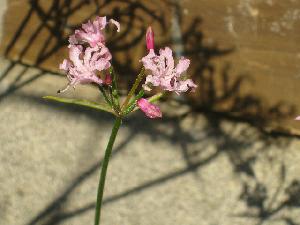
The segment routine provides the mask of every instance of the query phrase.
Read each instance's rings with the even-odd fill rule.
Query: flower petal
[[[179,61],[176,67],[176,73],[180,75],[181,74],[187,70],[190,64],[190,60],[188,59],[186,59],[182,57]]]
[[[106,16],[102,17],[97,16],[93,23],[94,27],[95,28],[99,30],[101,30],[105,28],[107,24],[107,21]]]
[[[160,52],[160,54],[163,58],[164,59],[160,61],[162,61],[161,64],[165,64],[165,75],[168,76],[172,75],[172,71],[174,70],[174,59],[172,54],[172,50],[168,47],[165,47],[165,49],[161,49]]]
[[[120,23],[117,21],[113,19],[110,19],[109,22],[113,24],[117,27],[117,32],[120,32]]]
[[[106,27],[107,23],[106,17],[100,17],[98,16],[93,22],[89,21],[87,23],[83,24],[81,29],[75,30],[75,34],[71,36],[70,35],[69,41],[70,45],[79,44],[77,43],[86,42],[92,47],[95,47],[96,45],[100,45],[105,43],[105,38],[103,33],[102,30]],[[120,30],[120,24],[116,21],[112,19],[108,22],[110,22],[116,25],[117,27],[118,33]]]

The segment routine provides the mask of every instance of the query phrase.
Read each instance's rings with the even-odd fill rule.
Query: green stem
[[[113,94],[109,93],[110,94],[108,98],[108,95],[106,93],[105,88],[104,90],[103,86],[99,85],[99,89],[103,95],[105,100],[110,107],[112,108],[116,115],[119,115],[120,113],[119,105],[120,104],[116,105],[114,100],[115,100],[112,95]],[[109,92],[111,92],[110,89]]]
[[[112,88],[110,86],[109,88],[109,94],[111,101],[113,110],[119,115],[120,115],[121,109],[120,111],[119,101],[120,100],[118,100],[114,97],[112,92],[113,92]]]
[[[152,103],[157,101],[164,96],[165,93],[163,91],[162,93],[158,93],[149,98],[148,97],[148,101]]]
[[[122,106],[121,109],[122,110],[127,107],[127,105],[132,96],[134,95],[135,91],[140,83],[144,77],[145,72],[145,68],[143,66],[139,75],[138,75],[136,80],[131,89],[129,92],[129,93]]]
[[[159,93],[147,99],[150,103],[153,103],[157,101],[164,96],[164,93]],[[132,109],[131,112],[133,112],[139,109],[140,108],[135,107],[137,108]]]
[[[130,113],[136,106],[136,101],[143,97],[144,93],[144,91],[142,88],[139,93],[130,101],[127,108],[123,110],[125,111],[122,112],[122,115],[126,115]]]
[[[109,99],[106,93],[104,88],[102,87],[104,86],[99,85],[98,87],[102,94],[103,94],[104,98],[108,105],[110,105],[112,108],[112,103]]]
[[[112,66],[111,66],[109,70],[110,74],[112,78],[112,93],[113,97],[116,101],[117,105],[117,108],[120,108],[119,97],[118,89],[117,84],[117,75],[114,70]]]
[[[95,211],[95,220],[94,225],[99,225],[100,222],[101,210],[103,195],[105,185],[105,181],[107,169],[109,162],[110,157],[112,150],[113,145],[115,141],[118,131],[122,122],[122,118],[120,117],[116,117],[116,119],[114,125],[112,129],[111,135],[105,151],[105,155],[103,160],[102,165],[100,177],[97,194],[96,208]]]

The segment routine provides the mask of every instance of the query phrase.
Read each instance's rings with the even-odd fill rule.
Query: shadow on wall
[[[114,60],[117,72],[121,72],[127,74],[137,74],[137,69],[131,64],[130,57],[126,56],[129,50],[144,42],[144,37],[147,26],[145,19],[147,19],[152,23],[156,23],[161,30],[166,30],[165,18],[162,16],[162,12],[155,12],[147,8],[144,4],[137,1],[112,1],[108,0],[104,1],[78,0],[60,0],[44,1],[32,0],[17,4],[20,4],[21,9],[18,9],[22,15],[24,8],[28,8],[26,14],[20,23],[16,29],[14,34],[7,33],[4,37],[4,43],[2,47],[4,54],[11,62],[7,69],[3,71],[0,78],[0,82],[6,78],[17,65],[22,65],[23,69],[4,93],[1,93],[0,99],[6,96],[27,84],[36,80],[47,73],[54,75],[62,75],[56,72],[59,64],[62,60],[68,41],[68,36],[84,22],[97,15],[102,15],[100,9],[106,12],[107,18],[114,18],[122,23],[122,30],[120,34],[107,39],[107,45],[113,53],[123,52],[124,55],[123,60]],[[35,75],[26,79],[22,77],[30,67],[36,68],[40,71]],[[5,21],[10,21],[9,13]],[[82,10],[85,18],[80,17]],[[53,57],[55,61],[51,61]],[[11,7],[15,6],[12,3]]]
[[[244,218],[256,218],[259,222],[256,224],[263,224],[264,222],[277,221],[282,221],[289,225],[295,225],[300,224],[296,220],[288,216],[283,216],[275,217],[280,213],[285,210],[299,209],[300,205],[300,183],[299,179],[293,179],[286,187],[286,180],[285,165],[283,164],[281,169],[282,173],[280,177],[280,183],[276,191],[271,196],[265,184],[255,181],[255,185],[252,187],[248,183],[244,183],[244,187],[240,197],[246,203],[249,210],[236,216]],[[285,195],[283,200],[279,201],[277,200],[281,197],[279,193],[283,193]]]
[[[57,72],[58,65],[66,55],[67,37],[82,23],[97,15],[102,15],[101,11],[105,11],[108,17],[120,21],[122,25],[121,33],[116,35],[114,31],[108,29],[107,45],[114,55],[113,64],[117,73],[121,74],[120,79],[121,88],[128,90],[140,68],[138,59],[145,55],[144,38],[146,28],[150,24],[154,26],[158,39],[157,48],[169,45],[173,45],[177,56],[185,55],[192,60],[193,64],[189,71],[193,78],[199,86],[196,93],[189,95],[189,103],[195,110],[206,111],[220,111],[234,115],[250,120],[258,126],[263,127],[267,126],[270,121],[282,120],[295,114],[295,107],[282,101],[272,106],[266,106],[264,101],[258,96],[251,94],[241,94],[242,86],[249,83],[255,85],[250,73],[232,76],[230,69],[234,66],[226,62],[221,72],[216,72],[212,60],[233,53],[235,48],[225,49],[220,49],[217,44],[204,44],[204,37],[201,27],[202,21],[200,17],[194,18],[187,23],[180,7],[175,1],[162,1],[149,3],[145,1],[91,0],[60,0],[44,1],[32,0],[21,3],[22,10],[27,7],[28,11],[23,16],[22,21],[15,25],[14,34],[8,32],[4,37],[4,43],[2,47],[5,56],[11,61],[9,66],[0,74],[0,82],[7,78],[18,64],[22,66],[22,70],[10,82],[9,86],[0,95],[0,100],[15,91],[47,74],[56,75],[63,75]],[[23,75],[32,67],[38,70],[30,77]],[[6,21],[11,21],[8,13]]]
[[[12,82],[7,90],[0,94],[0,100],[13,93],[17,90],[47,74],[61,76],[55,71],[59,62],[55,56],[61,56],[61,50],[66,48],[68,35],[83,22],[97,15],[102,15],[102,10],[108,8],[106,15],[121,22],[122,30],[120,34],[111,36],[107,44],[113,53],[117,55],[113,63],[117,72],[122,74],[120,82],[125,90],[135,77],[127,74],[137,74],[139,67],[135,62],[127,60],[135,56],[135,48],[141,48],[139,57],[135,57],[136,60],[145,53],[144,46],[144,36],[148,23],[156,27],[164,39],[158,41],[158,47],[172,44],[177,46],[183,44],[181,52],[180,48],[176,53],[185,55],[195,63],[190,72],[199,85],[196,93],[188,96],[181,104],[188,104],[192,106],[190,111],[176,117],[166,116],[163,121],[156,122],[143,120],[143,127],[138,124],[139,119],[128,119],[127,126],[132,130],[125,142],[116,147],[113,157],[121,152],[129,140],[134,140],[136,134],[135,129],[139,127],[140,132],[150,135],[154,141],[161,138],[166,139],[175,145],[181,146],[182,155],[186,163],[185,168],[170,173],[113,196],[106,198],[104,204],[108,204],[163,183],[171,179],[191,173],[197,173],[201,167],[212,162],[220,156],[225,154],[229,159],[236,174],[240,176],[246,176],[257,184],[252,188],[248,183],[241,181],[245,188],[240,198],[250,207],[248,212],[235,216],[256,217],[262,223],[285,208],[299,207],[299,181],[295,180],[284,189],[287,194],[286,200],[276,205],[272,203],[266,207],[265,201],[269,198],[276,200],[277,194],[269,197],[266,187],[256,179],[255,171],[253,166],[258,158],[271,146],[275,145],[284,150],[289,143],[288,139],[280,137],[276,134],[268,135],[262,130],[253,127],[267,125],[270,119],[281,119],[293,115],[294,107],[281,102],[266,109],[263,102],[258,96],[250,95],[246,96],[239,94],[244,82],[252,82],[250,74],[242,74],[233,80],[230,75],[230,68],[235,65],[225,64],[222,73],[216,73],[212,60],[232,53],[234,49],[220,49],[217,44],[207,46],[203,42],[203,34],[201,30],[202,18],[194,18],[190,24],[186,24],[178,4],[168,1],[161,1],[156,8],[147,1],[77,0],[61,0],[44,1],[32,0],[21,4],[28,4],[28,10],[4,50],[6,56],[11,62],[8,68],[1,74],[0,82],[7,78],[16,66],[21,65],[23,69]],[[94,208],[94,202],[76,210],[67,212],[63,209],[69,202],[70,194],[89,177],[99,170],[100,161],[74,179],[72,183],[67,186],[64,192],[30,221],[25,225],[54,225],[59,224],[63,221],[86,212]],[[205,127],[201,127],[202,134],[191,132],[182,128],[182,121],[190,116],[197,120],[199,110],[208,122]],[[47,103],[51,107],[56,107],[60,110],[67,110],[87,114],[100,124],[103,122],[96,112],[70,106],[58,107],[61,104]],[[173,35],[168,28],[173,23],[166,14],[166,9],[159,4],[171,7],[177,22],[182,31],[178,37]],[[221,123],[238,121],[236,114],[248,122],[248,126],[236,132],[237,127],[233,125],[231,129],[225,131]],[[163,123],[173,131],[167,134],[157,129],[157,123]],[[23,75],[32,67],[37,69],[36,74],[28,78]],[[229,104],[228,110],[220,112],[216,109],[222,104]],[[297,224],[289,217],[278,217],[288,224]],[[46,103],[32,96],[23,96],[27,98],[44,104]],[[285,167],[282,163],[282,185],[285,181]],[[259,140],[264,144],[259,148],[254,148],[254,143]],[[213,143],[215,151],[209,154],[207,147]],[[79,17],[76,22],[77,15],[83,10],[84,18]],[[28,38],[24,39],[24,34],[29,34]],[[93,10],[84,10],[86,6]],[[278,188],[282,191],[284,185]],[[34,26],[31,22],[35,18]],[[194,149],[189,146],[195,144]],[[238,132],[239,136],[232,135]],[[32,57],[31,52],[36,52]],[[253,208],[257,211],[250,212]]]

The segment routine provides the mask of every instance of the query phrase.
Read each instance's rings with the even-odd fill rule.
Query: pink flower
[[[144,112],[147,117],[152,118],[158,118],[162,117],[162,113],[159,107],[155,105],[150,103],[147,99],[143,98],[142,98],[137,101],[137,103],[138,107]]]
[[[69,50],[69,54],[70,60],[65,59],[60,65],[60,69],[65,71],[67,74],[67,78],[69,79],[69,83],[66,88],[58,92],[63,92],[67,90],[71,86],[75,87],[79,82],[80,84],[93,83],[102,84],[103,82],[97,74],[98,71],[101,71],[109,68],[111,65],[109,60],[111,60],[111,55],[108,49],[104,46],[88,47],[84,50],[82,46],[78,45],[71,45]]]
[[[146,34],[146,42],[147,48],[148,50],[153,49],[154,49],[154,33],[151,26],[149,27],[148,28]]]
[[[151,74],[147,75],[145,85],[143,86],[145,90],[151,90],[148,84],[155,86],[160,86],[164,90],[170,91],[174,91],[178,94],[182,92],[186,92],[190,89],[194,90],[198,86],[190,79],[185,79],[187,80],[182,79],[182,74],[186,71],[190,64],[190,60],[183,57],[180,59],[176,67],[175,66],[171,48],[166,47],[165,49],[160,49],[159,54],[160,55],[156,55],[153,49],[150,50],[147,56],[143,57],[141,61],[146,69],[150,70]]]
[[[300,116],[298,116],[294,119],[296,120],[300,120]]]
[[[105,39],[104,35],[102,31],[106,26],[108,24],[106,20],[106,17],[96,17],[96,18],[93,22],[89,21],[86,23],[82,25],[82,29],[76,30],[75,29],[75,34],[70,36],[69,41],[70,45],[74,45],[78,44],[82,42],[88,42],[91,47],[95,47],[96,45],[103,44],[105,43]],[[109,22],[113,23],[117,28],[118,33],[120,30],[120,24],[116,21],[112,19],[109,20]]]

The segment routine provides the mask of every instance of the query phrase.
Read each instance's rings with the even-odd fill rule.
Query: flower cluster
[[[186,71],[190,64],[190,60],[182,57],[179,61],[176,67],[175,66],[172,51],[168,46],[164,49],[160,49],[159,54],[160,55],[156,55],[153,49],[150,49],[149,54],[141,59],[142,62],[145,68],[152,72],[146,77],[146,81],[144,87],[145,90],[151,90],[149,84],[154,86],[158,86],[167,91],[173,91],[178,94],[182,92],[186,92],[190,89],[194,90],[193,89],[197,87],[191,79],[184,80],[181,78],[183,73]]]
[[[197,85],[190,79],[183,79],[182,76],[188,68],[190,63],[190,60],[183,57],[180,59],[176,67],[175,66],[172,50],[168,47],[159,50],[159,55],[155,55],[154,44],[154,35],[153,31],[151,27],[149,27],[146,34],[146,44],[149,51],[148,55],[144,57],[140,60],[142,62],[145,69],[150,71],[150,74],[147,75],[145,83],[143,86],[144,90],[150,91],[152,86],[160,87],[163,90],[169,91],[173,91],[178,94],[182,92],[187,92],[190,88],[193,92]],[[140,109],[150,118],[154,118],[163,116],[160,110],[156,105],[149,103],[146,99],[142,99],[137,102]]]
[[[110,22],[115,25],[119,33],[121,24],[111,18],[108,23],[106,17],[97,17],[93,22],[89,21],[82,25],[81,29],[75,30],[74,34],[69,37],[69,59],[65,59],[60,65],[60,69],[66,73],[69,81],[67,87],[58,92],[65,92],[70,86],[74,88],[78,84],[94,83],[98,85],[104,95],[105,99],[112,109],[117,115],[122,116],[133,110],[136,105],[150,118],[157,118],[163,116],[159,108],[143,97],[144,91],[133,103],[129,101],[133,96],[135,89],[141,81],[143,77],[137,78],[136,82],[122,106],[120,106],[118,96],[113,96],[118,90],[112,90],[117,85],[112,85],[112,77],[106,72],[104,72],[105,76],[102,80],[100,76],[100,72],[110,69],[112,56],[109,50],[105,45],[105,36],[103,31]],[[140,60],[148,73],[143,86],[143,90],[150,91],[152,87],[159,87],[164,91],[170,91],[179,94],[189,90],[193,90],[197,87],[191,79],[184,79],[186,71],[190,64],[190,60],[183,57],[179,59],[177,65],[175,65],[172,50],[168,47],[159,50],[159,54],[155,54],[154,37],[154,33],[151,27],[149,27],[146,34],[146,41],[148,54]],[[103,89],[102,84],[104,84],[112,87],[107,90]],[[105,94],[108,90],[108,95]],[[143,72],[141,75],[144,76]]]
[[[106,17],[96,17],[96,18],[93,22],[89,21],[85,24],[82,25],[82,29],[77,30],[76,29],[74,34],[70,36],[69,41],[70,45],[74,45],[86,42],[87,43],[92,47],[105,44],[105,37],[102,31],[106,27],[107,23],[108,25]],[[121,31],[120,30],[120,23],[112,19],[108,21],[112,23],[117,27],[117,32]]]
[[[63,92],[67,90],[70,86],[74,87],[78,84],[95,83],[100,85],[104,82],[99,76],[99,72],[108,69],[111,65],[110,61],[112,57],[108,49],[105,45],[105,37],[102,30],[106,27],[107,23],[106,17],[97,17],[93,22],[89,21],[87,23],[83,24],[81,29],[75,30],[74,34],[70,36],[69,41],[69,56],[70,60],[65,59],[60,65],[60,69],[64,71],[67,75],[69,82],[66,88],[58,92]],[[118,33],[120,30],[120,24],[116,21],[111,19],[110,22],[116,25]]]

